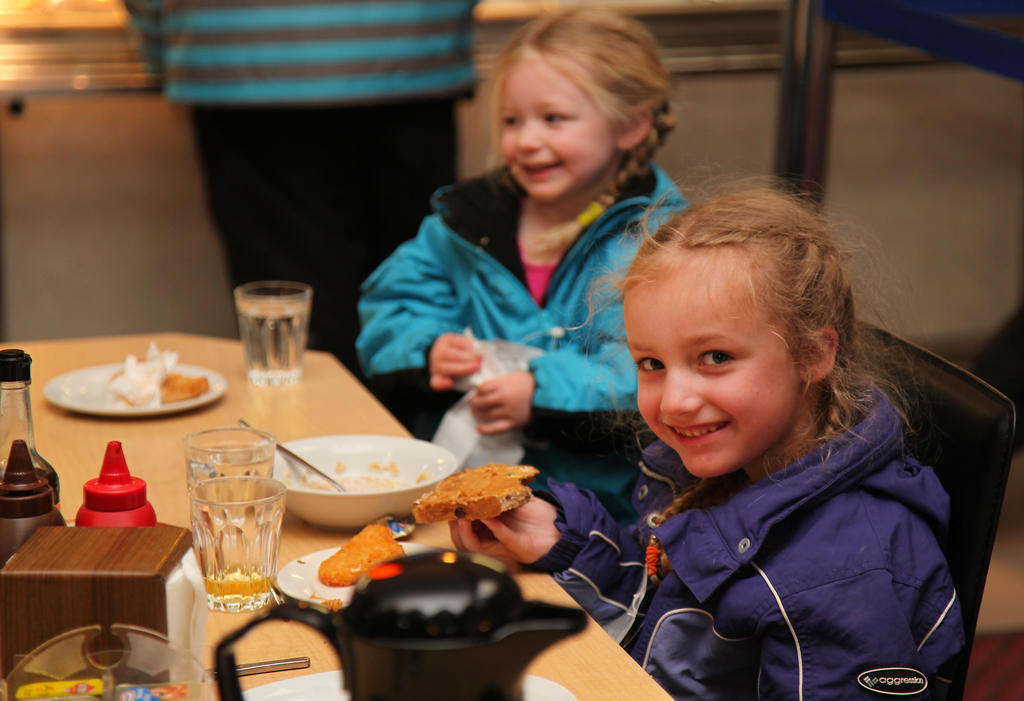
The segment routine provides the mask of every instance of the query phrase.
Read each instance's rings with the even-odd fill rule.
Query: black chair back
[[[967,643],[964,653],[941,675],[952,679],[946,700],[958,700],[963,696],[970,654],[1012,457],[1015,422],[1014,405],[1007,397],[967,371],[916,345],[873,327],[866,330],[877,335],[891,362],[899,363],[894,370],[912,404],[909,408],[907,444],[912,453],[924,463],[932,465],[951,498],[950,532],[944,548],[960,601]]]

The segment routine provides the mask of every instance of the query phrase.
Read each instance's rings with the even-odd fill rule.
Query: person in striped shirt
[[[454,110],[457,99],[471,95],[475,80],[472,54],[474,0],[124,0],[149,63],[162,80],[163,95],[170,101],[187,105],[195,133],[211,215],[224,242],[233,284],[259,279],[289,279],[311,283],[315,295],[310,330],[310,347],[332,351],[354,372],[359,372],[353,345],[359,328],[356,310],[360,282],[402,241],[411,236],[429,210],[430,193],[455,179],[456,131]]]

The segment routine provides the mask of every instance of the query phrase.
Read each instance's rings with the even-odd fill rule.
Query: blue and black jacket
[[[630,262],[643,234],[657,218],[685,206],[685,201],[662,170],[653,165],[651,174],[628,185],[613,205],[583,231],[558,264],[540,306],[529,294],[515,236],[522,193],[503,170],[438,190],[434,198],[434,213],[424,220],[417,236],[402,245],[365,281],[359,307],[362,328],[357,343],[361,366],[372,388],[422,437],[429,438],[444,409],[458,397],[454,394],[439,396],[427,388],[427,357],[433,342],[445,332],[462,333],[468,328],[480,340],[502,339],[539,348],[545,352],[529,363],[536,382],[525,462],[536,465],[544,476],[593,488],[619,518],[635,515],[628,499],[636,474],[636,462],[624,454],[627,429],[622,415],[636,410],[636,369],[625,345],[621,304],[612,282]],[[640,225],[646,216],[653,218],[645,228]]]

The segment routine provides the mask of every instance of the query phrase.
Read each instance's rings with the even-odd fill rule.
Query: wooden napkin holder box
[[[154,527],[44,527],[37,530],[0,569],[0,678],[7,676],[19,658],[56,635],[82,626],[100,624],[105,632],[113,623],[132,624],[168,634],[167,580],[192,545],[189,530],[172,526],[159,525]]]

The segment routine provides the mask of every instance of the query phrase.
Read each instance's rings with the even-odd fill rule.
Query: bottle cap
[[[30,381],[30,367],[32,360],[30,356],[22,350],[18,349],[6,349],[0,351],[0,382]]]
[[[83,508],[101,511],[121,511],[139,508],[147,504],[145,480],[131,476],[127,467],[120,441],[110,441],[107,446],[99,478],[88,480],[83,487],[84,496]]]
[[[42,515],[53,509],[53,493],[48,481],[34,469],[26,442],[19,439],[12,442],[6,467],[0,485],[0,518],[18,518]]]

